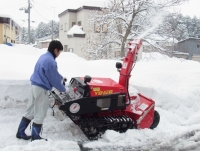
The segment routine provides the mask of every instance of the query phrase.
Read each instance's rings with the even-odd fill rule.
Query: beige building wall
[[[12,43],[15,43],[16,33],[15,26],[14,26],[10,28],[10,35],[9,35],[11,39],[10,38],[10,43],[12,39]],[[12,25],[11,24],[11,26],[12,26]]]
[[[7,37],[7,42],[14,43],[15,43],[16,33],[15,26],[14,26],[10,28],[10,25],[6,24],[0,24],[0,32],[1,30],[0,35],[0,42],[1,44],[6,43],[6,39]]]

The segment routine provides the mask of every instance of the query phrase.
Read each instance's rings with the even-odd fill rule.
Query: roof
[[[60,17],[69,12],[77,13],[78,12],[84,9],[91,10],[101,10],[101,8],[100,7],[92,6],[83,6],[77,9],[68,9],[59,14],[58,17]]]
[[[47,35],[49,36],[47,36],[40,38],[36,39],[36,41],[47,41],[45,40],[51,39],[52,35]],[[54,36],[57,38],[58,36],[57,35],[53,35]]]
[[[189,37],[189,38],[179,41],[178,43],[180,43],[190,40],[200,40],[200,38],[193,37]]]
[[[19,24],[16,20],[12,18],[13,17],[7,14],[0,14],[0,18],[8,18],[12,20],[13,20],[13,21],[15,24],[16,25],[21,28],[22,28],[20,24],[19,26]]]
[[[52,39],[47,39],[43,41],[39,41],[42,42],[51,42],[52,41]],[[54,40],[58,40],[59,42],[59,39],[57,38],[55,39],[53,39]]]

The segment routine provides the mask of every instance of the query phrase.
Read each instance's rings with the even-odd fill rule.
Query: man
[[[63,78],[58,72],[57,68],[57,64],[55,60],[60,54],[63,49],[63,47],[60,41],[52,40],[49,45],[48,50],[45,54],[41,55],[37,62],[35,66],[34,72],[31,77],[30,79],[31,83],[30,94],[30,99],[27,107],[26,112],[19,125],[18,131],[17,132],[16,137],[22,139],[27,140],[31,138],[31,141],[35,140],[42,139],[39,134],[40,134],[43,122],[46,116],[49,103],[48,91],[52,89],[52,87],[54,87],[59,90],[66,93],[66,89],[64,85],[62,84]],[[32,136],[28,136],[25,134],[25,130],[31,121],[32,119],[33,121],[31,135]]]

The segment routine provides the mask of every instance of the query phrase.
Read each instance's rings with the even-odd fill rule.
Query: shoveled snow
[[[147,129],[139,130],[133,129],[123,133],[119,133],[108,129],[101,139],[94,141],[89,141],[80,130],[69,118],[62,114],[59,110],[55,108],[55,116],[52,115],[52,111],[49,107],[48,113],[43,126],[42,137],[47,138],[49,141],[36,141],[32,142],[28,141],[20,140],[15,137],[19,123],[25,111],[29,96],[29,79],[33,71],[34,66],[39,56],[47,51],[44,49],[39,49],[25,45],[15,45],[12,47],[4,45],[0,45],[0,52],[1,56],[0,63],[0,150],[3,151],[57,151],[80,151],[78,143],[83,143],[83,146],[89,150],[100,151],[98,150],[107,151],[142,151],[185,151],[200,150],[200,63],[193,61],[167,57],[158,53],[143,53],[143,59],[137,62],[132,72],[129,89],[131,93],[138,92],[154,100],[156,105],[155,109],[160,113],[161,119],[160,123],[157,128],[153,130]],[[116,60],[104,60],[88,61],[68,52],[63,52],[57,60],[59,72],[70,81],[71,77],[89,75],[93,77],[108,77],[118,82],[119,74],[115,67]],[[29,127],[26,131],[27,135],[31,133]]]

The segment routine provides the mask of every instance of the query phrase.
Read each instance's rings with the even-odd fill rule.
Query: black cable
[[[37,13],[39,12],[35,9],[35,7],[32,8],[36,11],[36,13],[39,15],[44,19],[48,21],[51,21],[45,18],[41,15],[39,14],[41,13]],[[33,6],[33,5],[32,4],[32,6]]]
[[[50,10],[54,12],[54,11],[58,13],[60,13],[56,11],[43,5],[33,0],[32,1],[37,4]]]

